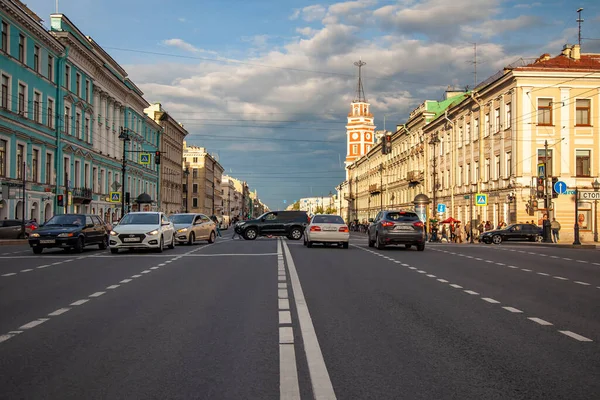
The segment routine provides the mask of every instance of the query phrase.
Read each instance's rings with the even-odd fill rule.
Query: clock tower
[[[375,128],[373,116],[370,111],[370,105],[365,98],[362,80],[361,69],[366,63],[361,60],[353,64],[357,66],[359,71],[357,88],[355,98],[351,104],[351,108],[348,117],[348,122],[346,126],[347,132],[347,156],[345,162],[346,168],[355,161],[369,152],[375,142],[374,134]]]

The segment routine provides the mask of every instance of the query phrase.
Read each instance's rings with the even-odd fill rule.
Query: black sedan
[[[484,232],[480,234],[479,239],[480,242],[488,244],[492,243],[499,244],[505,241],[539,241],[542,237],[542,228],[532,224],[512,224],[502,229],[498,229]]]
[[[91,245],[98,245],[100,249],[106,249],[108,242],[108,233],[105,225],[99,217],[95,215],[77,214],[67,214],[54,216],[29,236],[29,243],[34,253],[41,254],[44,248],[61,248],[78,252],[82,252],[84,247]]]

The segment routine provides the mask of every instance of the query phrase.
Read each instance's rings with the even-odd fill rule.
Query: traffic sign
[[[112,191],[116,191],[120,189],[121,185],[118,181],[114,181],[111,186],[111,188],[114,190]]]
[[[445,213],[446,211],[446,205],[441,203],[437,205],[437,209],[438,213]]]
[[[540,178],[544,178],[545,176],[545,163],[541,163],[539,164],[538,165],[538,177]]]
[[[563,181],[557,181],[554,185],[554,187],[553,188],[556,193],[561,194],[565,194],[567,190],[567,186],[565,182]]]
[[[121,193],[119,192],[110,192],[110,200],[111,202],[115,202],[117,203],[121,201]]]
[[[150,157],[151,157],[150,153],[140,153],[139,156],[139,163],[145,165],[150,164]]]
[[[475,199],[476,199],[475,204],[478,206],[487,206],[488,204],[488,199],[487,194],[485,194],[477,193]]]
[[[580,200],[600,200],[600,191],[594,191],[578,190]]]

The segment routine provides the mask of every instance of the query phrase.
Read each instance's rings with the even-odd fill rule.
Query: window
[[[547,152],[547,158],[546,155],[546,150],[544,149],[538,149],[538,164],[542,164],[546,163],[546,170],[548,175],[551,176],[553,175],[552,154],[552,149],[548,149]]]
[[[471,173],[471,165],[469,164],[466,165],[465,178],[465,183],[469,185],[472,180]]]
[[[63,86],[68,89],[70,88],[70,66],[66,65],[65,68],[65,81]]]
[[[198,193],[198,184],[194,183],[193,186],[192,193],[196,193],[194,194]]]
[[[6,140],[0,139],[0,177],[4,177],[6,176],[7,168],[7,157],[6,159],[7,151],[7,142]]]
[[[45,173],[45,181],[44,183],[48,184],[52,184],[51,176],[53,168],[52,167],[52,156],[51,152],[46,154]]]
[[[358,154],[358,145],[352,145],[351,152],[351,154],[356,155]]]
[[[198,170],[197,168],[193,168],[192,173],[192,177],[193,179],[198,178]]]
[[[52,99],[48,98],[47,103],[47,125],[49,128],[53,128],[54,123],[53,122],[53,114],[54,102]]]
[[[463,166],[459,166],[458,180],[457,184],[459,185],[457,186],[462,186],[463,180]]]
[[[501,127],[500,120],[500,108],[496,108],[494,112],[494,123],[493,132],[495,133],[499,132]]]
[[[63,162],[63,166],[64,176],[66,176],[68,178],[70,175],[70,170],[69,159],[68,157],[64,157]],[[69,182],[65,181],[64,184],[67,185],[67,183]]]
[[[84,163],[84,186],[85,188],[89,188],[89,169],[90,165],[86,163],[85,165]]]
[[[466,124],[465,137],[465,145],[467,145],[470,143],[471,139],[471,124],[469,123]]]
[[[17,178],[22,180],[25,177],[23,176],[24,168],[23,170],[24,164],[23,166],[24,160],[24,146],[22,145],[18,145],[17,148],[17,161],[16,159],[17,165]]]
[[[8,25],[6,22],[2,22],[1,25],[1,50],[6,53],[8,53],[8,34],[9,36],[8,29]]]
[[[18,110],[17,110],[20,115],[24,115],[25,113],[25,107],[26,103],[25,100],[26,88],[24,84],[19,83],[18,88]]]
[[[76,160],[74,164],[74,174],[73,179],[71,179],[74,188],[75,187],[79,187],[80,183],[80,161],[78,161]]]
[[[39,72],[40,68],[40,50],[39,46],[35,45],[34,48],[34,63],[33,67],[36,72]]]
[[[89,83],[90,83],[87,79],[85,82],[85,96],[86,102],[90,103],[90,95],[89,90],[90,92],[90,87]]]
[[[52,55],[48,55],[48,63],[47,72],[48,72],[47,76],[48,80],[50,80],[52,83],[54,80],[54,76],[53,72],[54,70],[53,66],[54,62],[54,58]]]
[[[34,121],[40,123],[41,121],[41,95],[39,92],[35,92],[34,95],[34,105],[33,103],[34,111],[33,109],[34,115]]]
[[[495,170],[494,179],[498,180],[501,176],[500,163],[500,157],[501,156],[497,155],[495,157]]]
[[[458,146],[460,149],[463,145],[463,128],[461,125],[458,130]]]
[[[490,160],[491,159],[487,158],[485,160],[485,172],[484,181],[489,181],[491,177],[491,169]]]
[[[198,206],[198,198],[195,197],[191,200],[193,200],[192,203],[192,208],[197,208]]]
[[[39,180],[39,150],[37,149],[33,149],[32,154],[32,181],[34,182],[38,182]]]
[[[473,133],[474,136],[473,141],[474,141],[478,140],[479,136],[479,123],[478,119],[476,119],[474,120]]]
[[[538,125],[552,125],[552,99],[538,99],[538,122],[537,120]]]
[[[485,113],[484,124],[484,136],[487,137],[489,136],[490,132],[490,116],[488,112],[486,115]]]
[[[90,122],[89,117],[86,117],[85,119],[84,132],[84,140],[89,143],[90,141],[89,120]]]
[[[479,171],[479,162],[477,161],[475,161],[474,170],[474,181],[477,182],[479,181],[480,174]]]
[[[80,88],[81,90],[81,75],[78,73],[76,73],[76,92],[77,96],[81,97]]]
[[[590,99],[576,99],[576,126],[590,126]]]
[[[591,160],[590,156],[591,150],[576,150],[576,177],[587,177],[591,176],[591,167],[590,160]]]
[[[70,134],[70,108],[67,106],[65,106],[64,128],[64,132],[68,134]]]
[[[21,63],[25,63],[25,39],[24,35],[20,34],[19,35],[19,42],[18,59]]]
[[[504,125],[505,129],[506,129],[510,128],[511,124],[511,103],[507,103],[505,106],[505,118]]]
[[[2,109],[8,109],[9,107],[9,97],[10,79],[7,75],[2,75],[1,84],[1,102],[0,104]]]

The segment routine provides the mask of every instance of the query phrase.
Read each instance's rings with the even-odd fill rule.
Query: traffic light
[[[126,192],[125,195],[125,202],[126,204],[130,204],[130,192]]]
[[[559,195],[560,194],[556,192],[554,188],[556,183],[558,182],[558,177],[552,177],[552,198],[557,198]]]
[[[160,163],[160,159],[161,153],[160,151],[156,151],[155,154],[155,164],[159,165]]]
[[[59,194],[58,196],[57,194],[57,203],[59,207],[65,206],[64,205],[64,196],[63,194]]]
[[[545,193],[544,188],[544,178],[538,177],[536,180],[536,188],[537,198],[544,198]]]
[[[385,134],[384,139],[382,143],[382,154],[391,154],[392,152],[392,139],[391,134]]]

